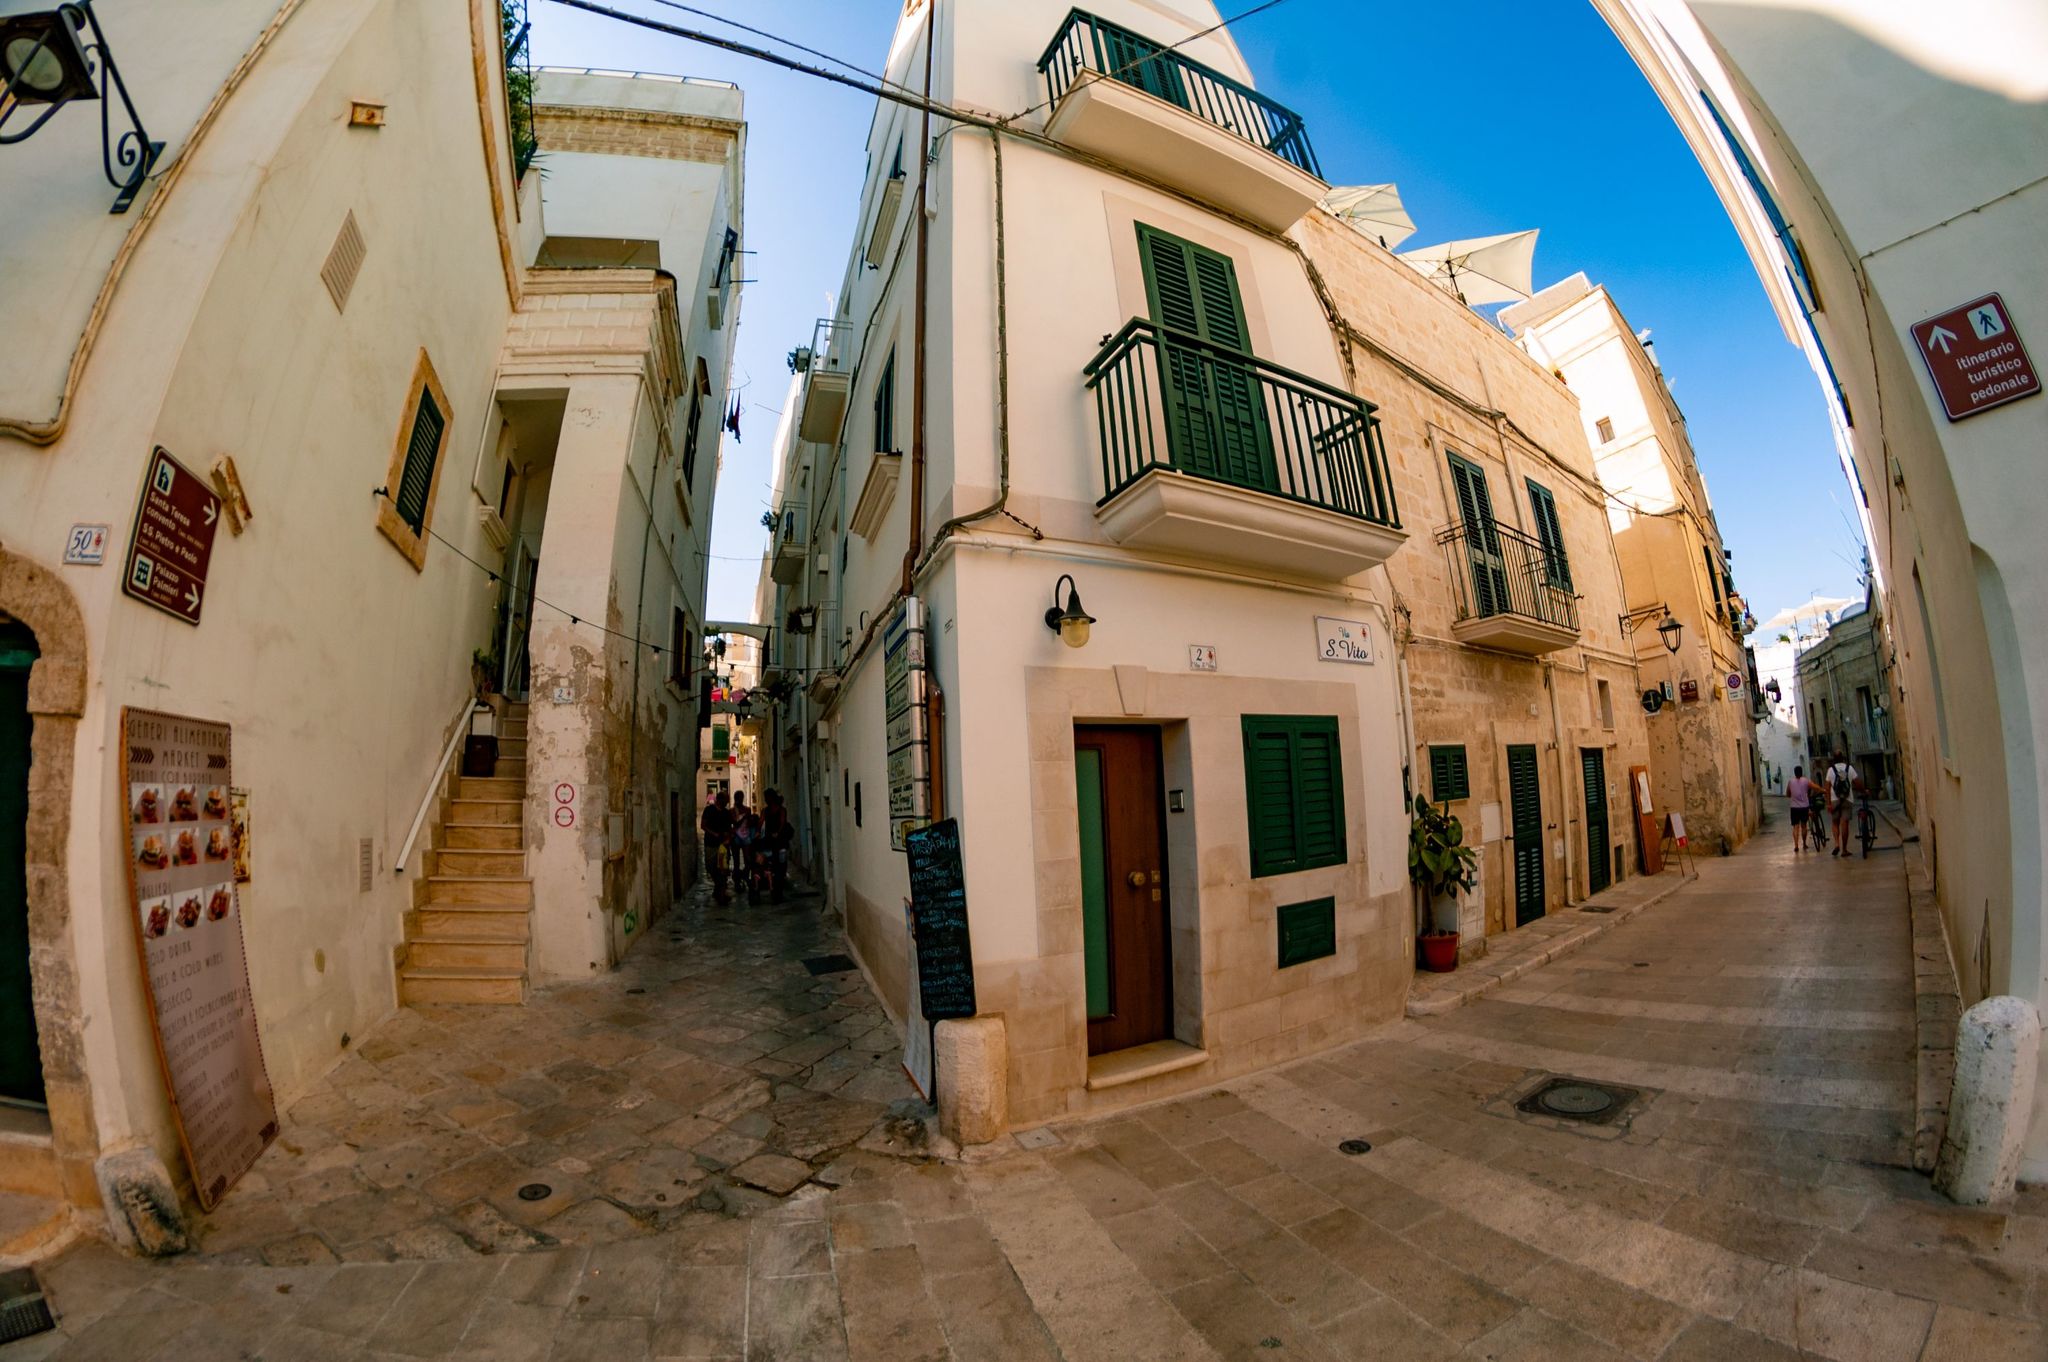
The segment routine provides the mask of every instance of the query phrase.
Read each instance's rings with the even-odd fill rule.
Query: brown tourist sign
[[[211,552],[221,511],[219,498],[205,482],[185,468],[161,447],[154,448],[124,568],[123,592],[196,626],[199,621]]]
[[[224,724],[124,707],[122,714],[124,837],[129,895],[156,1044],[200,1206],[209,1211],[259,1156],[278,1131],[274,1098],[259,1040],[250,989],[236,880],[230,728]]]
[[[1916,324],[1910,329],[1951,423],[2041,392],[2041,383],[2000,295],[1994,293]]]

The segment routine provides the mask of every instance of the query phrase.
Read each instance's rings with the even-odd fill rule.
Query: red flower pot
[[[1419,938],[1424,966],[1428,971],[1441,973],[1454,971],[1458,961],[1459,933],[1429,933]]]

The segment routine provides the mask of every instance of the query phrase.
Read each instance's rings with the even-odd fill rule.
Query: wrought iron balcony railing
[[[1082,10],[1073,9],[1037,64],[1055,105],[1085,70],[1092,70],[1164,100],[1275,155],[1320,179],[1321,175],[1300,115],[1250,88],[1155,41]]]
[[[1103,462],[1105,504],[1151,469],[1167,469],[1344,514],[1391,529],[1401,528],[1386,451],[1372,403],[1266,361],[1134,318],[1112,337],[1085,368],[1085,386],[1095,394]]]
[[[1437,533],[1437,542],[1443,547],[1452,585],[1457,622],[1511,615],[1574,631],[1579,629],[1578,603],[1564,563],[1555,561],[1540,541],[1489,519],[1477,524],[1457,523]]]

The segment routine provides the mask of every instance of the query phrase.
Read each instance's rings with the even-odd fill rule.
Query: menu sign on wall
[[[884,663],[886,748],[888,756],[888,787],[892,848],[904,851],[908,834],[929,819],[930,780],[928,739],[926,729],[926,643],[921,601],[909,596],[884,629]]]
[[[258,1036],[249,985],[235,876],[230,727],[152,711],[123,708],[123,791],[130,897],[157,1046],[199,1202],[210,1211],[278,1132],[275,1103]]]

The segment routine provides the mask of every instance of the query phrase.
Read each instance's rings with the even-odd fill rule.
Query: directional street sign
[[[1916,324],[1910,328],[1951,423],[2041,392],[2041,383],[2000,295],[1994,293]]]
[[[201,480],[160,447],[154,449],[124,569],[123,593],[196,626],[200,618],[210,557],[221,510],[218,496]]]

